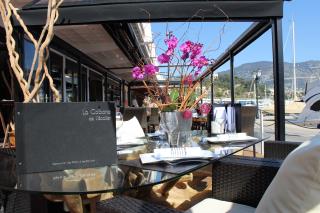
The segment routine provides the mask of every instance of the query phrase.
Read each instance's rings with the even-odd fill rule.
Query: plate
[[[131,138],[133,139],[126,138],[118,139],[117,142],[117,146],[124,146],[128,145],[126,146],[135,145],[143,145],[147,143],[148,142],[147,138],[143,137],[139,137],[141,138]]]
[[[210,137],[204,138],[207,142],[212,143],[220,143],[233,142],[237,142],[252,141],[257,140],[259,139],[251,136],[242,136],[240,137],[235,137],[223,138],[223,139],[216,137]]]

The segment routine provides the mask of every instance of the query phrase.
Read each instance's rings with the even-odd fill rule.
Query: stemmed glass
[[[159,116],[161,117],[160,121],[160,125],[161,129],[167,133],[169,145],[171,146],[175,146],[177,142],[177,138],[175,138],[173,134],[178,127],[178,120],[177,113],[175,112],[164,112]]]

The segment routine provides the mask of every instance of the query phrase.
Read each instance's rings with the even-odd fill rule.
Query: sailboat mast
[[[295,41],[295,24],[293,18],[292,21],[292,40],[293,44],[292,42],[293,47],[292,45],[293,51],[293,100],[296,101],[297,99],[296,90],[297,90],[296,86],[297,88],[296,73],[296,58]]]

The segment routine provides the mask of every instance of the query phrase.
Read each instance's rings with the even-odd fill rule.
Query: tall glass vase
[[[177,113],[175,112],[161,112],[160,117],[160,126],[161,128],[167,135],[168,142],[170,146],[174,146],[175,142],[174,132],[175,132],[178,127],[178,120]]]
[[[183,117],[183,113],[181,112],[173,111],[175,112],[161,112],[160,117],[160,126],[163,131],[166,132],[168,140],[170,147],[175,147],[184,146],[189,140],[191,136],[191,134],[192,118],[187,118],[187,119]]]

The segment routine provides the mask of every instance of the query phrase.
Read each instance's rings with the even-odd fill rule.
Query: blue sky
[[[320,34],[320,28],[317,22],[320,18],[320,0],[294,0],[285,3],[284,9],[283,28],[284,58],[286,62],[293,62],[292,45],[292,33],[291,28],[293,18],[295,22],[296,56],[296,62],[301,62],[309,60],[320,60],[320,44],[319,40]],[[210,58],[215,59],[252,23],[211,23],[205,22],[203,23],[173,23],[152,23],[152,29],[154,33],[155,42],[159,45],[160,48],[164,46],[163,39],[167,28],[175,34],[180,39],[184,34],[185,36],[183,40],[189,39],[193,41],[198,41],[204,44],[204,49],[208,49],[210,45],[210,51],[205,54]],[[250,62],[261,61],[272,61],[272,52],[271,29],[242,52],[235,57],[235,66]],[[219,33],[224,28],[224,32],[220,39]],[[161,54],[163,51],[157,48],[157,54]]]

